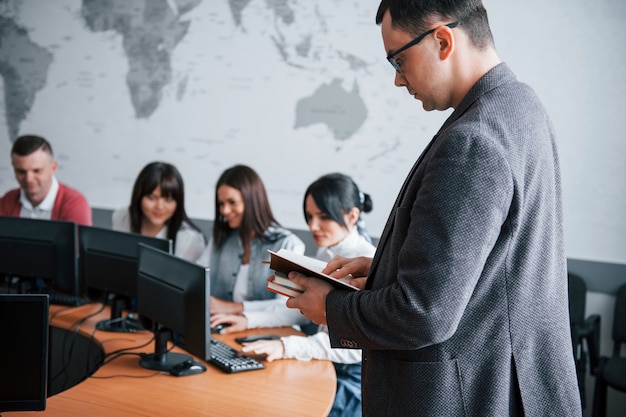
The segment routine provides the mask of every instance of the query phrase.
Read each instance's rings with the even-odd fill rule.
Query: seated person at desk
[[[42,137],[34,135],[24,135],[17,138],[11,148],[11,161],[19,188],[12,189],[0,198],[0,215],[38,219],[68,221],[90,226],[92,222],[92,211],[85,197],[78,191],[58,181],[55,176],[58,164],[54,157],[50,143]]]
[[[117,209],[112,216],[113,230],[137,233],[148,236],[172,240],[174,245],[174,254],[179,257],[195,263],[203,252],[206,245],[205,237],[200,230],[188,217],[185,210],[184,201],[185,197],[183,179],[175,166],[162,162],[153,162],[146,165],[139,174],[134,185],[131,198],[130,206]]]
[[[304,319],[298,311],[286,308],[285,303],[286,297],[278,295],[265,289],[267,278],[272,275],[268,264],[262,263],[269,260],[268,250],[277,251],[284,248],[299,254],[304,254],[305,245],[295,234],[282,227],[274,217],[269,202],[264,184],[256,171],[246,165],[236,165],[224,171],[218,180],[215,189],[215,219],[212,239],[203,256],[197,263],[209,266],[211,279],[211,327],[226,325],[234,325],[226,328],[221,332],[226,333],[253,327],[268,327],[290,325]],[[233,326],[242,319],[246,320],[247,326]],[[267,312],[268,307],[273,305],[277,307]]]
[[[316,257],[327,262],[335,256],[353,257],[360,256],[373,256],[376,248],[370,243],[360,213],[372,211],[372,202],[370,196],[361,192],[351,178],[342,174],[336,173],[326,175],[313,182],[305,192],[304,207],[305,218],[318,248]],[[323,359],[333,361],[337,375],[337,392],[329,417],[361,416],[361,351],[356,349],[331,349],[327,326],[321,324],[318,328],[318,333],[308,337],[300,336],[291,336],[283,337],[279,340],[262,340],[245,344],[243,348],[244,352],[267,355],[267,360],[294,358],[300,360]]]

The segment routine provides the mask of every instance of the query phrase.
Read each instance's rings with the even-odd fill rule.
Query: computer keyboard
[[[265,367],[263,364],[252,358],[245,356],[239,356],[239,352],[235,349],[217,339],[211,338],[211,347],[210,345],[211,358],[208,362],[219,368],[223,371],[229,373],[233,373],[253,370],[264,369]]]
[[[63,294],[53,293],[55,294],[49,294],[49,303],[52,304],[68,306],[81,306],[90,303],[90,301],[84,298],[78,296]]]

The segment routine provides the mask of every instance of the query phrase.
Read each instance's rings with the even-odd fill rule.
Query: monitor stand
[[[154,370],[169,371],[175,366],[185,361],[194,359],[189,355],[173,352],[169,352],[167,348],[167,344],[171,337],[171,331],[166,328],[160,328],[154,332],[155,340],[155,352],[151,354],[142,354],[140,365],[145,368]]]
[[[145,330],[137,318],[133,317],[133,313],[129,313],[125,316],[121,315],[126,305],[127,298],[121,297],[115,297],[110,301],[111,305],[111,319],[99,321],[96,325],[96,329],[102,331],[116,332],[133,333],[139,331]]]

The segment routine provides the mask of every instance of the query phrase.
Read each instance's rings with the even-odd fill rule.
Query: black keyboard
[[[49,294],[49,300],[50,304],[62,305],[67,306],[81,306],[90,303],[90,301],[84,298],[78,296],[63,294],[55,294]]]
[[[210,353],[211,351],[211,358],[208,362],[219,368],[223,371],[229,373],[234,373],[253,370],[264,369],[264,365],[256,360],[247,356],[241,356],[237,350],[222,342],[211,337]]]

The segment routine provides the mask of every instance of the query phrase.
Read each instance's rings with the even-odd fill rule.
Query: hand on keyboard
[[[263,369],[266,367],[256,360],[240,352],[226,344],[216,339],[212,338],[210,348],[211,356],[210,363],[228,373],[233,373],[254,370]]]

